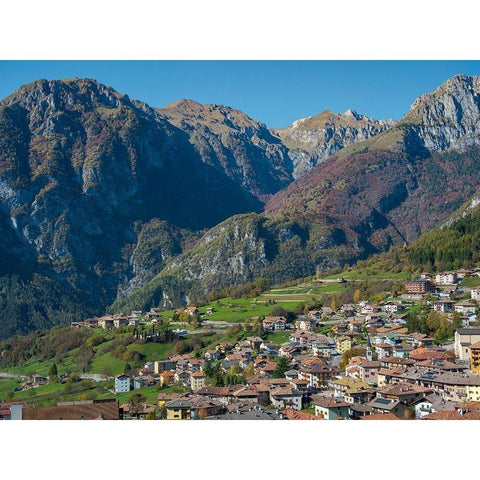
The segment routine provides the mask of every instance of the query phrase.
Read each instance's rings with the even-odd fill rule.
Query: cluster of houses
[[[354,306],[343,306],[356,315],[334,325],[334,336],[327,336],[311,331],[315,324],[307,320],[319,314],[313,312],[299,318],[295,323],[296,329],[289,331],[288,341],[279,346],[256,336],[249,337],[235,344],[222,343],[204,353],[204,358],[195,358],[192,354],[179,355],[146,364],[137,377],[131,378],[124,373],[115,378],[115,390],[119,393],[153,384],[166,385],[180,384],[187,387],[185,393],[159,393],[157,407],[164,408],[167,419],[370,419],[453,419],[480,418],[480,329],[462,328],[455,333],[455,352],[433,345],[433,339],[424,334],[408,332],[399,309],[392,309],[391,301],[377,309],[363,301]],[[234,366],[243,371],[250,366],[250,376],[246,376],[244,385],[212,386],[204,371],[206,362],[217,362],[221,372],[226,373]],[[356,345],[364,353],[352,357],[342,373],[338,364],[340,354]],[[290,367],[280,379],[275,376],[279,356],[289,359]],[[279,322],[280,317],[270,317],[269,321]],[[377,317],[381,315],[385,317],[380,323]],[[145,404],[145,409],[156,407]]]
[[[461,283],[462,279],[469,277],[476,277],[480,276],[480,269],[477,268],[472,270],[460,269],[454,272],[441,272],[433,276],[427,272],[422,273],[420,279],[408,281],[404,283],[404,289],[406,293],[402,296],[409,299],[418,298],[428,294],[434,297],[431,306],[436,312],[450,315],[459,314],[463,324],[466,327],[477,321],[477,314],[478,301],[480,298],[480,287],[464,287]],[[464,299],[470,293],[470,299]],[[463,300],[455,300],[459,297],[463,297]]]
[[[134,390],[156,385],[163,386],[170,386],[174,384],[178,384],[189,388],[194,392],[205,385],[205,374],[204,372],[205,360],[200,358],[195,358],[190,354],[172,356],[165,360],[161,360],[153,362],[149,362],[138,372],[138,376],[133,377],[125,373],[121,373],[116,376],[114,380],[114,390],[116,394],[125,393]]]
[[[137,327],[142,324],[151,323],[155,324],[157,322],[162,318],[160,308],[153,308],[148,312],[144,313],[141,311],[132,311],[130,315],[116,314],[90,318],[80,321],[72,321],[70,325],[73,328],[87,327],[88,328],[100,328],[107,329],[118,328],[126,326],[132,326]]]
[[[480,419],[480,329],[469,326],[476,321],[477,301],[480,297],[480,288],[470,288],[471,300],[455,300],[459,292],[458,282],[466,276],[479,275],[480,269],[438,273],[435,278],[424,272],[419,280],[405,282],[405,294],[397,301],[387,300],[377,305],[367,301],[342,305],[337,311],[327,306],[304,312],[292,323],[282,316],[266,316],[262,323],[264,335],[248,337],[235,343],[221,343],[205,351],[173,356],[146,364],[134,376],[123,372],[114,378],[114,392],[119,395],[147,387],[182,386],[171,393],[171,389],[160,388],[156,404],[131,405],[127,403],[118,407],[118,413],[102,414],[104,418],[141,419],[161,411],[165,419],[309,419],[314,420],[355,419],[366,420],[389,419]],[[432,309],[451,320],[457,312],[464,326],[456,331],[454,345],[450,347],[435,346],[433,338],[421,333],[407,331],[407,313],[414,299],[427,295]],[[128,316],[116,315],[75,322],[72,326],[115,328],[125,325],[136,325],[141,321],[154,322],[161,318],[159,309],[152,309],[149,313],[135,312]],[[207,364],[217,366],[221,375],[234,371],[241,383],[217,387],[206,374]],[[88,408],[82,403],[59,405],[44,415],[61,415],[60,411],[86,410],[97,411],[100,407],[93,402]],[[285,332],[287,341],[280,345],[267,340],[272,332]],[[281,357],[288,360],[289,367],[279,375],[278,366]],[[177,312],[200,315],[198,307],[191,306]],[[27,418],[38,415],[21,406]],[[342,355],[350,350],[351,356],[341,365]],[[20,407],[14,407],[13,417],[18,418]]]

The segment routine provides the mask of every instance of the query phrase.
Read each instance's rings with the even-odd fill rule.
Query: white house
[[[388,313],[395,313],[403,310],[404,308],[403,304],[396,302],[388,301],[390,302],[385,303],[382,307],[383,310]]]
[[[115,377],[115,393],[120,394],[118,393],[122,393],[129,392],[131,389],[131,380],[129,375],[123,373],[119,374]]]
[[[454,307],[455,303],[453,300],[441,300],[434,303],[434,310],[439,313],[446,313],[454,311]]]
[[[475,314],[476,306],[476,305],[471,303],[467,301],[463,301],[458,303],[454,305],[455,312],[457,312],[461,314]]]
[[[435,282],[438,284],[445,285],[451,285],[457,283],[458,277],[457,279],[457,274],[454,272],[441,272],[443,273],[438,273],[435,278]]]
[[[480,287],[475,287],[471,289],[471,299],[478,300],[480,300]]]
[[[275,316],[277,317],[265,317],[263,321],[263,327],[265,331],[281,331],[285,330],[287,321],[284,317],[280,316]]]
[[[190,376],[191,386],[192,391],[196,391],[205,386],[205,375],[203,371],[199,371],[194,373],[193,372]]]

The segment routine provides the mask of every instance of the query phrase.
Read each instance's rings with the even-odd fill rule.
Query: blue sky
[[[220,103],[240,109],[256,120],[262,121],[269,127],[284,127],[299,118],[316,115],[327,108],[335,112],[343,112],[350,108],[377,118],[401,118],[416,97],[433,89],[456,73],[480,74],[480,61],[281,61],[0,61],[0,99],[10,94],[21,85],[40,78],[55,79],[77,77],[89,77],[111,86],[120,92],[146,102],[155,107],[160,107],[183,98],[190,98],[203,103]]]

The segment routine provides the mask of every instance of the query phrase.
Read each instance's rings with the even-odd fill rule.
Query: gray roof
[[[459,402],[454,402],[447,400],[443,400],[440,395],[439,395],[435,393],[432,393],[423,398],[423,400],[428,400],[432,405],[435,410],[440,411],[452,411],[455,409],[455,405]]]
[[[480,335],[480,328],[461,328],[456,330],[461,335]]]
[[[169,402],[168,402],[164,405],[168,408],[190,408],[194,405],[192,401],[179,399],[180,400],[173,400]]]
[[[350,408],[351,411],[355,411],[360,413],[371,412],[372,410],[373,409],[369,406],[365,404],[353,403]]]
[[[390,399],[380,398],[378,397],[373,400],[366,405],[373,408],[377,408],[385,410],[391,410],[395,408],[400,402],[396,400]]]
[[[282,419],[281,413],[277,414],[275,410],[271,410],[263,409],[259,410],[252,407],[251,411],[242,409],[229,412],[225,414],[207,417],[205,420],[278,420]]]

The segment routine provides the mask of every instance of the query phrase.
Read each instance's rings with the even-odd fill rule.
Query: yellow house
[[[467,385],[466,388],[467,401],[471,401],[475,402],[476,401],[480,402],[480,385]]]
[[[167,415],[167,420],[182,420],[191,419],[191,409],[193,405],[192,401],[181,399],[168,402],[165,404]]]
[[[470,346],[470,368],[472,373],[479,375],[480,373],[480,342],[477,342],[471,345]]]
[[[352,347],[352,342],[350,338],[345,336],[344,336],[337,338],[336,345],[336,349],[339,354],[343,354],[346,351],[351,349]]]

